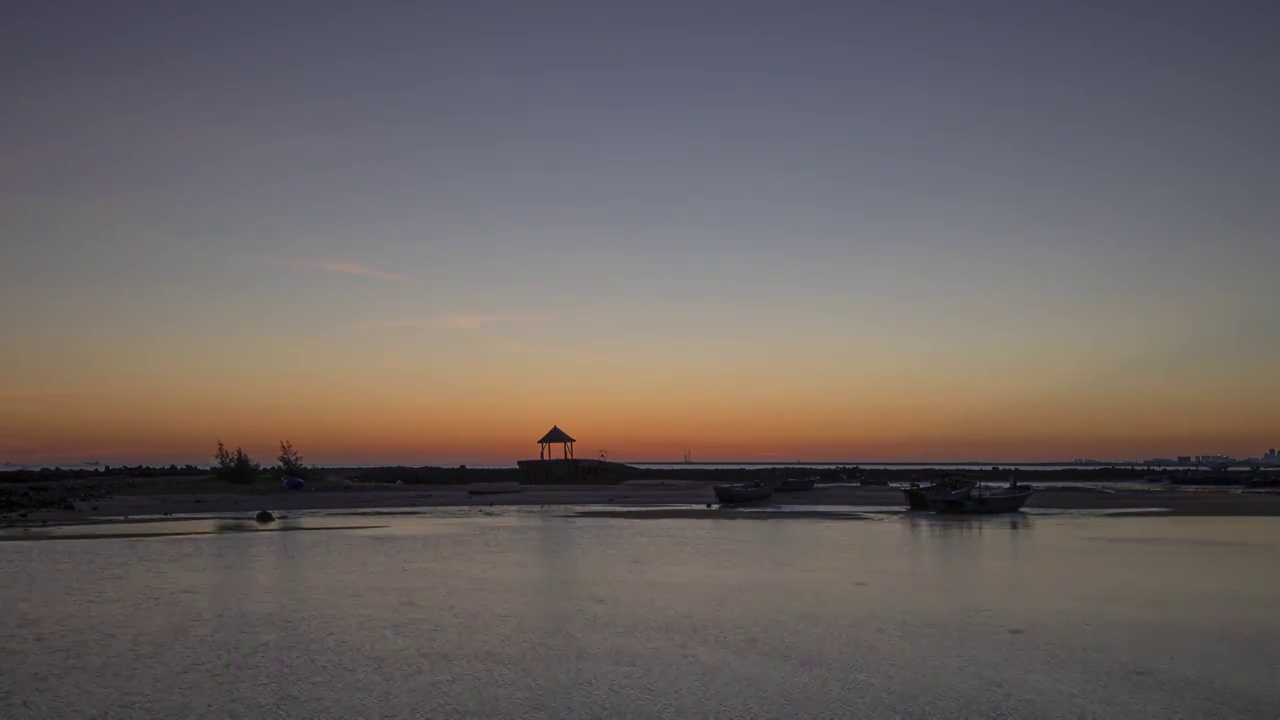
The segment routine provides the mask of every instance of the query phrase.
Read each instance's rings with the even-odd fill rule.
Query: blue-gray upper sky
[[[1168,384],[1202,381],[1228,393],[1279,388],[1260,358],[1277,353],[1280,259],[1279,10],[1264,2],[222,2],[48,2],[10,6],[0,27],[0,191],[4,335],[27,347],[0,365],[17,388],[101,386],[115,376],[69,359],[75,342],[96,343],[108,367],[157,367],[139,347],[161,336],[182,345],[236,330],[267,344],[285,328],[308,347],[351,341],[387,357],[419,358],[425,348],[401,329],[506,327],[484,342],[510,350],[582,350],[570,340],[547,340],[566,327],[593,337],[592,348],[632,358],[657,346],[687,348],[691,363],[724,364],[763,343],[775,368],[792,361],[772,344],[823,337],[815,351],[834,356],[876,346],[897,364],[946,345],[974,367],[1021,359],[1040,372],[1108,388],[1167,366]],[[1139,346],[1077,375],[1090,347]],[[192,356],[190,367],[243,380],[254,371],[232,359],[210,368]],[[1241,354],[1225,361],[1204,349],[1225,346]]]

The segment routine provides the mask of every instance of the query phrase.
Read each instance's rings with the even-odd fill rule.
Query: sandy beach
[[[490,484],[446,485],[363,484],[316,481],[303,490],[290,491],[268,482],[247,486],[234,486],[208,478],[146,478],[96,484],[73,481],[40,484],[38,491],[60,498],[41,507],[18,508],[0,515],[0,524],[7,526],[89,524],[156,519],[190,514],[248,516],[265,509],[275,513],[310,510],[354,510],[512,505],[535,506],[617,506],[621,508],[663,506],[663,513],[629,514],[633,517],[724,517],[723,513],[704,512],[718,507],[710,483],[691,481],[637,481],[608,485],[553,485],[519,486],[518,492],[476,493],[480,489],[502,489]],[[1167,486],[1147,488],[1115,488],[1081,486],[1040,489],[1026,507],[1032,510],[1096,510],[1122,514],[1193,516],[1280,516],[1280,493],[1214,488],[1197,489]],[[832,513],[816,513],[820,509],[871,508],[889,510],[904,508],[902,492],[893,486],[821,485],[809,492],[776,493],[763,507],[806,509],[805,516],[822,517]],[[769,514],[774,517],[801,516],[797,513]],[[8,486],[8,493],[31,491]]]

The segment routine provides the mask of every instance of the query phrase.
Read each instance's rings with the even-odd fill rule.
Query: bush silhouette
[[[250,484],[260,469],[258,464],[253,462],[244,452],[241,447],[236,447],[234,453],[230,452],[219,439],[215,458],[218,466],[213,470],[216,476],[229,482],[239,484]]]

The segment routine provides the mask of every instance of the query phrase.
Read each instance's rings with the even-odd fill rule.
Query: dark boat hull
[[[930,509],[929,499],[924,490],[920,488],[903,489],[904,496],[905,496],[910,510],[925,510]]]
[[[775,489],[778,492],[792,492],[812,490],[816,486],[817,477],[812,477],[803,479],[789,479],[781,481]]]
[[[964,499],[949,498],[931,500],[931,509],[943,514],[994,514],[1019,512],[1034,493],[1034,489],[1023,485],[1013,492],[975,493]]]
[[[774,488],[767,485],[750,486],[734,485],[717,485],[713,488],[718,500],[723,504],[733,504],[751,502],[767,499],[772,495]]]
[[[910,510],[934,510],[934,503],[942,500],[953,499],[966,499],[971,491],[971,486],[937,485],[931,485],[922,488],[918,487],[902,489]]]

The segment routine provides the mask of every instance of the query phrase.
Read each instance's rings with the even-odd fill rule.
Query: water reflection
[[[880,521],[658,521],[560,517],[514,510],[496,517],[473,514],[386,518],[388,528],[364,532],[279,532],[245,519],[200,520],[207,535],[130,541],[0,543],[0,564],[15,580],[0,584],[0,631],[15,659],[0,672],[0,716],[8,720],[56,717],[481,717],[499,720],[530,717],[1083,717],[1101,714],[1129,717],[1274,717],[1275,649],[1280,643],[1280,522],[1265,518],[1200,519],[896,515]],[[310,518],[290,529],[314,529],[339,520]]]
[[[1019,512],[997,515],[979,516],[947,515],[928,513],[906,513],[905,518],[912,533],[932,535],[979,535],[985,531],[1031,530],[1033,523],[1032,517]]]

